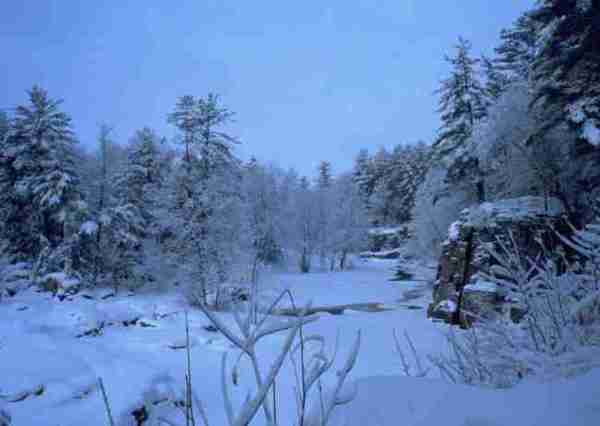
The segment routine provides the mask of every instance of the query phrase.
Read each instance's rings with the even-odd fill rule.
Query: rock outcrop
[[[498,262],[489,251],[502,252],[500,242],[510,248],[514,242],[522,258],[534,258],[542,252],[542,247],[555,248],[561,244],[556,231],[565,234],[570,230],[563,217],[559,201],[552,199],[547,200],[539,197],[523,197],[494,203],[485,203],[475,208],[463,210],[459,219],[450,226],[448,238],[444,243],[433,293],[433,303],[429,306],[428,315],[452,323],[467,326],[477,318],[489,318],[498,315],[509,315],[514,321],[518,321],[522,313],[516,304],[509,300],[506,290],[484,279],[491,273],[490,268]]]

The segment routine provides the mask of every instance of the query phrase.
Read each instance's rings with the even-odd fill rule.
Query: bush
[[[449,352],[429,359],[438,367],[442,375],[451,381],[498,387],[511,386],[524,377],[531,375],[539,378],[566,377],[581,373],[600,364],[600,225],[593,224],[575,234],[571,240],[561,237],[578,255],[579,260],[568,262],[566,258],[546,251],[547,255],[534,259],[521,258],[515,246],[509,247],[502,245],[501,252],[490,252],[500,264],[485,278],[496,282],[505,291],[507,299],[518,304],[523,313],[523,317],[517,325],[509,319],[489,320],[480,319],[471,329],[459,332],[451,330],[447,336]]]

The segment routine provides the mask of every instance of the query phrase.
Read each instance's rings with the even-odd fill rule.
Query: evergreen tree
[[[375,177],[373,171],[372,163],[368,151],[365,149],[361,149],[355,160],[352,177],[354,182],[357,186],[364,202],[368,206],[370,197],[373,193],[375,185]]]
[[[191,161],[192,157],[192,150],[196,143],[199,129],[198,116],[198,108],[196,99],[193,96],[188,95],[178,98],[174,111],[168,116],[168,122],[172,124],[179,129],[182,135],[182,142],[185,148],[184,160],[188,165]]]
[[[144,128],[137,131],[128,148],[128,161],[117,180],[119,188],[119,195],[120,204],[129,203],[135,206],[140,212],[147,228],[153,226],[154,216],[154,211],[159,201],[157,195],[163,183],[160,146],[161,140],[152,129]]]
[[[429,149],[423,142],[418,144],[398,145],[391,155],[384,173],[378,180],[371,202],[370,210],[372,222],[380,224],[396,224],[408,222],[412,219],[412,211],[416,192],[423,180],[429,166]]]
[[[318,167],[318,177],[317,184],[318,188],[324,190],[330,188],[332,184],[331,165],[328,161],[321,161]]]
[[[296,212],[300,257],[299,263],[300,271],[304,273],[310,272],[312,265],[312,258],[317,244],[318,236],[317,230],[318,228],[318,215],[315,207],[313,190],[312,190],[309,179],[304,176],[300,178],[298,190],[296,194],[294,208]]]
[[[61,101],[52,100],[43,89],[35,86],[29,93],[29,105],[17,106],[10,135],[4,142],[4,153],[2,157],[1,174],[3,204],[7,206],[5,231],[11,253],[17,257],[28,258],[38,256],[44,247],[55,248],[77,231],[77,221],[81,219],[85,205],[81,199],[78,185],[79,179],[75,170],[75,155],[74,146],[76,142],[72,129],[70,116],[60,110]]]
[[[544,134],[567,121],[583,139],[594,145],[600,145],[600,44],[597,39],[600,32],[600,0],[542,0],[530,15],[540,35],[536,55],[533,65],[534,103],[544,112],[540,133]]]
[[[177,219],[179,228],[177,243],[179,254],[187,255],[193,264],[192,271],[199,286],[192,290],[193,296],[206,304],[210,292],[219,292],[221,284],[225,282],[235,255],[235,247],[238,242],[240,230],[239,210],[240,206],[240,165],[232,150],[238,141],[220,129],[231,122],[233,113],[220,105],[218,95],[210,94],[204,98],[184,97],[178,101],[175,111],[169,117],[169,121],[174,124],[182,134],[186,149],[182,163],[176,173],[175,193],[177,204],[174,214]]]
[[[317,223],[317,247],[321,263],[321,267],[325,267],[328,255],[331,255],[331,237],[333,230],[331,229],[333,224],[332,218],[333,208],[333,195],[332,191],[333,179],[331,172],[331,163],[322,160],[318,166],[318,175],[316,185]]]
[[[10,127],[10,122],[8,116],[4,111],[0,111],[0,144],[8,134]]]
[[[497,63],[484,55],[482,55],[481,62],[485,78],[485,85],[484,89],[486,104],[486,110],[491,105],[498,101],[498,100],[507,87],[510,81],[508,77],[500,70]]]
[[[479,80],[477,73],[478,59],[470,57],[471,43],[461,37],[456,46],[456,55],[452,57],[446,57],[446,61],[450,63],[452,67],[451,76],[441,81],[441,86],[437,91],[440,95],[439,107],[438,111],[441,115],[442,124],[435,145],[438,154],[442,156],[464,145],[471,135],[474,126],[485,114],[484,90]]]
[[[517,19],[511,28],[503,29],[500,34],[501,42],[495,50],[497,57],[494,62],[496,63],[499,70],[513,80],[521,80],[528,81],[530,76],[531,68],[534,59],[537,34],[536,27],[528,12]]]

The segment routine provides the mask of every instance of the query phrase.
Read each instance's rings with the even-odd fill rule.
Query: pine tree
[[[44,247],[55,248],[77,231],[77,222],[86,206],[81,199],[79,188],[79,179],[75,170],[76,161],[74,147],[76,142],[71,124],[71,118],[60,110],[61,101],[52,100],[43,89],[35,86],[29,93],[29,105],[17,106],[9,136],[4,143],[4,154],[2,158],[2,195],[4,204],[10,206],[6,216],[5,236],[10,242],[10,250],[14,256],[28,258],[38,256]]]
[[[491,105],[498,101],[499,98],[506,89],[510,82],[508,76],[501,71],[496,61],[494,61],[482,54],[481,62],[485,78],[485,85],[484,89],[486,105],[486,110]]]
[[[240,142],[220,129],[231,122],[233,113],[220,105],[219,97],[213,93],[204,98],[184,97],[179,100],[174,113],[169,116],[169,121],[174,124],[182,134],[186,149],[182,164],[176,172],[175,196],[177,200],[177,205],[174,211],[179,224],[177,245],[180,254],[187,255],[193,263],[194,275],[198,283],[198,288],[193,290],[194,297],[206,304],[209,292],[219,291],[221,285],[227,278],[234,256],[235,247],[239,236],[239,218],[234,217],[240,212],[240,165],[233,153],[233,146]]]
[[[296,194],[294,210],[296,211],[297,226],[298,232],[298,242],[300,255],[299,266],[301,272],[306,273],[310,272],[312,265],[312,257],[317,244],[318,236],[317,230],[318,228],[318,215],[315,206],[313,189],[308,178],[304,176],[299,179],[299,186]]]
[[[446,57],[446,61],[450,63],[452,67],[451,76],[441,81],[441,86],[436,93],[440,94],[439,108],[442,124],[435,145],[438,154],[442,156],[464,145],[471,135],[475,124],[485,115],[484,91],[477,74],[477,68],[479,60],[471,57],[470,52],[472,47],[469,41],[460,37],[456,48],[456,55],[452,57]]]
[[[542,0],[531,14],[531,18],[540,35],[535,59],[533,65],[534,102],[544,113],[544,120],[540,129],[542,135],[559,125],[566,122],[574,128],[581,137],[593,145],[600,145],[600,44],[597,39],[600,32],[600,0]]]
[[[332,191],[333,179],[331,171],[331,164],[326,161],[321,161],[318,166],[318,173],[316,185],[317,221],[317,247],[321,263],[321,267],[325,267],[327,258],[331,253],[331,239],[332,229],[333,195]]]
[[[317,184],[318,188],[324,190],[331,187],[332,184],[331,165],[328,161],[321,161],[318,167],[318,179]]]
[[[163,183],[160,148],[161,140],[152,129],[144,128],[137,131],[128,148],[128,160],[117,181],[120,189],[119,198],[122,203],[131,203],[139,209],[147,228],[153,226],[154,212],[158,202],[157,195]]]
[[[0,111],[0,144],[8,134],[10,127],[10,122],[8,116],[4,111]]]
[[[416,144],[398,145],[392,153],[385,172],[378,180],[371,202],[370,211],[372,220],[380,224],[397,224],[407,222],[411,220],[416,191],[422,182],[429,167],[429,148],[423,143]]]
[[[9,168],[9,159],[7,155],[8,147],[5,143],[10,130],[10,122],[8,116],[4,111],[0,111],[0,249],[4,244],[4,240],[8,234],[9,230],[4,227],[8,227],[8,220],[11,216],[12,208],[11,201],[13,196],[11,182],[11,174]]]
[[[355,160],[352,177],[355,184],[358,188],[365,205],[368,206],[370,198],[374,191],[375,181],[372,164],[368,151],[365,149],[361,149]]]
[[[199,129],[197,101],[193,96],[188,95],[178,98],[175,109],[168,117],[168,122],[176,126],[182,132],[182,142],[185,148],[184,161],[188,164],[191,160],[192,150],[195,145],[197,138]]]
[[[517,19],[511,28],[503,29],[500,34],[501,42],[495,50],[497,57],[494,62],[497,64],[499,71],[505,74],[512,80],[519,79],[517,80],[528,81],[530,76],[531,68],[534,59],[537,34],[536,27],[528,12]]]

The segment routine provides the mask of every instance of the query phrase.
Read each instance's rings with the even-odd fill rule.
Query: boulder
[[[428,310],[429,317],[445,319],[449,322],[466,326],[479,318],[489,318],[499,315],[510,315],[513,320],[517,321],[523,316],[523,312],[507,298],[506,290],[483,278],[490,275],[492,267],[498,263],[489,251],[502,252],[501,246],[511,247],[514,242],[522,258],[534,258],[542,252],[544,246],[551,249],[563,244],[555,231],[566,235],[570,233],[570,228],[563,217],[558,200],[538,197],[523,197],[492,203],[485,203],[462,212],[459,219],[449,227],[448,238],[443,245],[433,292],[433,301]],[[450,311],[447,307],[455,307],[455,311]]]

